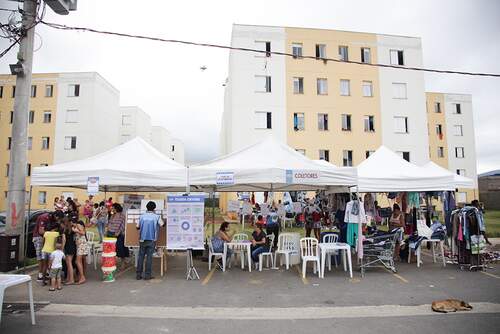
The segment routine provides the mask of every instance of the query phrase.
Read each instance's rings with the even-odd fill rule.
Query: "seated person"
[[[269,251],[269,248],[266,236],[266,233],[262,230],[263,225],[258,223],[257,223],[254,228],[254,232],[252,234],[252,239],[251,254],[252,260],[256,263],[260,262],[259,261],[259,254]]]
[[[226,243],[231,242],[232,238],[232,236],[229,230],[229,223],[227,222],[223,222],[220,226],[219,230],[216,233],[212,238],[212,245],[215,253],[223,253],[224,249],[224,243]],[[226,258],[229,259],[231,255],[232,251],[231,249],[227,249],[227,251]],[[218,261],[221,262],[221,260]]]
[[[257,220],[255,224],[259,224],[263,226],[266,224],[266,223],[262,215],[259,214],[257,217]]]

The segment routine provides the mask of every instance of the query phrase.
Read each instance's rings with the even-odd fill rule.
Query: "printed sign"
[[[245,215],[249,215],[252,214],[253,208],[252,210],[252,205],[250,203],[246,202],[244,202],[243,205],[242,209],[242,213]]]
[[[321,176],[319,171],[296,170],[286,170],[286,183],[289,184],[307,184],[316,183],[319,181],[320,177]]]
[[[234,212],[238,213],[240,208],[240,204],[239,202],[235,200],[232,200],[228,202],[228,207],[227,211],[230,212]]]
[[[99,193],[99,177],[88,177],[87,186],[87,193],[90,195],[94,195],[98,193]]]
[[[195,196],[167,196],[167,210],[168,214],[167,223],[167,249],[175,249],[180,250],[193,249],[204,250],[204,201],[205,199],[203,195]]]
[[[234,172],[217,172],[216,175],[216,185],[233,185],[234,183]]]

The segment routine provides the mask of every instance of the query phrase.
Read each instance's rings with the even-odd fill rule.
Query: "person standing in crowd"
[[[51,222],[47,225],[46,230],[43,234],[43,242],[42,255],[44,263],[44,270],[48,270],[48,264],[50,255],[55,249],[56,239],[60,236],[59,229],[59,224],[56,222]],[[45,272],[44,273],[43,280],[43,284],[46,285],[46,281]]]
[[[79,275],[79,279],[77,283],[79,285],[84,284],[86,281],[85,273],[86,265],[86,257],[89,253],[89,246],[87,238],[86,233],[85,225],[83,221],[78,221],[78,223],[73,226],[73,232],[75,233],[76,249],[76,254],[77,258],[76,263]]]
[[[111,217],[108,222],[107,231],[107,236],[117,238],[116,247],[116,253],[118,258],[120,258],[120,265],[121,269],[124,269],[126,262],[125,262],[129,255],[129,251],[127,247],[125,247],[124,238],[126,218],[123,212],[123,208],[119,203],[114,203],[111,212]]]
[[[140,244],[138,261],[136,275],[137,280],[143,279],[148,280],[152,279],[152,256],[155,249],[155,244],[159,233],[159,229],[164,223],[159,215],[155,214],[156,205],[154,201],[149,201],[146,206],[147,212],[141,215],[136,227],[139,231],[139,238]],[[144,263],[144,259],[146,256],[146,262],[145,271],[143,274]]]
[[[62,290],[61,282],[62,280],[62,260],[66,257],[62,249],[62,243],[58,240],[55,245],[54,250],[50,254],[48,267],[50,272],[49,276],[51,280],[51,286],[48,291],[53,291],[58,290]]]
[[[76,207],[78,213],[80,216],[81,209],[82,211],[82,206],[78,199],[79,198],[74,198],[73,201]]]
[[[251,259],[252,257],[253,262],[257,264],[259,261],[259,255],[264,252],[266,252],[269,250],[266,233],[263,231],[263,227],[262,224],[256,223],[254,227],[254,231],[252,234]]]
[[[65,257],[66,269],[66,276],[65,285],[73,285],[75,282],[75,276],[73,264],[74,257],[76,256],[76,248],[75,233],[73,230],[73,225],[72,221],[68,218],[64,218],[63,244],[63,248]]]
[[[91,205],[89,200],[85,200],[85,202],[83,208],[83,215],[85,218],[86,225],[90,225],[90,221],[93,215],[93,206]]]
[[[274,236],[274,240],[273,245],[269,246],[272,247],[276,248],[277,246],[279,231],[280,227],[279,222],[279,216],[278,216],[276,207],[272,206],[274,207],[271,207],[269,215],[267,217],[266,231],[267,235],[269,235],[273,234]]]
[[[101,201],[98,208],[96,213],[96,217],[97,221],[96,222],[97,228],[99,235],[99,242],[102,243],[106,226],[108,221],[108,211],[104,201]]]
[[[64,209],[64,206],[61,201],[59,197],[55,197],[54,200],[54,211],[61,211],[61,213]]]
[[[393,211],[390,218],[389,223],[389,231],[391,231],[399,228],[403,231],[404,231],[405,223],[405,218],[403,213],[402,213],[399,205],[395,203],[393,206]],[[398,258],[400,253],[401,242],[403,241],[403,234],[402,232],[400,239],[396,242],[394,258]]]
[[[72,199],[73,198],[68,197],[67,202],[67,208],[66,213],[71,220],[76,223],[79,219],[79,215],[78,208],[76,204]]]
[[[318,206],[314,204],[314,200],[311,199],[308,204],[304,209],[306,237],[311,237],[311,231],[314,230],[314,234],[317,240],[320,241],[321,221],[321,211]]]
[[[32,242],[33,242],[36,254],[36,258],[38,262],[39,271],[37,281],[43,281],[45,274],[47,270],[43,256],[42,249],[44,244],[43,237],[44,234],[49,225],[56,224],[57,220],[61,219],[63,215],[62,212],[55,211],[50,213],[49,212],[41,214],[37,217],[36,224],[33,230],[33,235]]]

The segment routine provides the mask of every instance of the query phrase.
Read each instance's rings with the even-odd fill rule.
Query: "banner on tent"
[[[167,196],[167,210],[168,214],[167,223],[167,249],[179,249],[183,250],[188,249],[204,249],[204,195],[198,196]]]
[[[216,185],[233,185],[234,183],[234,172],[217,172],[216,175]]]
[[[98,193],[99,193],[99,177],[88,177],[87,184],[87,193],[90,195],[94,195]]]
[[[321,176],[320,172],[319,171],[297,170],[286,170],[286,183],[289,184],[308,184],[318,182]]]

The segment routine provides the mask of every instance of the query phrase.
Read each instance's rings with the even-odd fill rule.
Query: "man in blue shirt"
[[[159,215],[155,214],[156,205],[153,201],[149,201],[146,206],[147,212],[141,215],[138,223],[136,227],[139,231],[139,238],[140,244],[138,261],[136,275],[136,279],[139,280],[143,278],[143,269],[144,259],[146,255],[146,264],[145,268],[144,279],[148,280],[152,279],[152,256],[155,249],[155,245],[159,232],[159,227],[164,225],[164,223]]]

